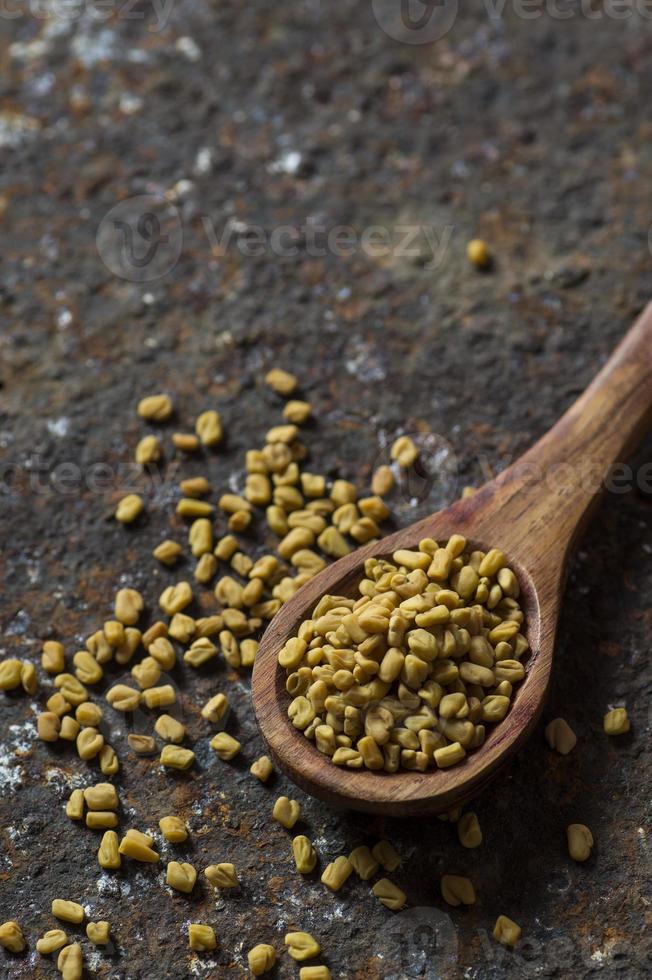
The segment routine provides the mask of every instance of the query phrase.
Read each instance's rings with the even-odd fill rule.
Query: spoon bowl
[[[254,707],[259,726],[272,758],[299,787],[331,804],[394,817],[446,812],[476,796],[531,735],[543,710],[551,671],[567,562],[615,462],[643,436],[652,420],[652,304],[635,323],[596,380],[560,420],[524,457],[468,498],[391,535],[355,551],[331,565],[305,584],[278,612],[261,641],[254,668],[252,690]],[[396,549],[414,549],[425,536],[443,542],[456,533],[465,535],[473,549],[501,548],[518,578],[530,651],[525,661],[526,677],[516,686],[508,716],[488,730],[486,741],[459,764],[444,770],[382,772],[336,766],[288,719],[284,671],[278,664],[278,652],[325,594],[353,596],[368,557],[390,557]]]

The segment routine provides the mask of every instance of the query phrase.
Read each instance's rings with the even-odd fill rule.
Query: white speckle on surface
[[[54,419],[52,419],[47,421],[46,425],[49,433],[60,438],[66,437],[70,430],[70,419],[64,416]]]
[[[206,147],[202,147],[197,153],[194,164],[193,171],[197,176],[205,175],[211,172],[213,164],[213,154],[210,148]]]
[[[175,47],[178,52],[182,54],[191,62],[198,62],[201,58],[201,50],[193,39],[188,36],[183,36],[178,38],[175,44]]]
[[[379,349],[369,341],[359,336],[353,336],[348,343],[345,352],[345,367],[348,373],[365,383],[384,380],[387,374],[383,357]]]
[[[72,41],[72,52],[82,65],[89,68],[103,62],[118,61],[120,56],[121,40],[114,30],[106,28],[95,30],[93,25],[86,23],[82,20],[78,25],[76,34]]]
[[[302,162],[302,157],[301,153],[295,150],[286,150],[281,156],[268,165],[268,170],[272,173],[285,173],[291,175],[295,175],[298,171]]]
[[[38,736],[37,728],[34,722],[30,720],[27,720],[21,724],[14,724],[9,726],[8,731],[11,737],[10,746],[14,753],[19,754],[25,754],[30,751],[34,742]]]
[[[187,197],[194,189],[194,183],[186,178],[182,178],[175,183],[172,187],[165,191],[164,197],[170,201],[179,201]]]
[[[64,308],[57,312],[56,319],[57,327],[62,330],[68,329],[73,320],[73,315],[69,309]]]
[[[143,99],[135,94],[129,93],[122,93],[119,100],[119,108],[122,113],[126,115],[131,115],[137,113],[143,106]]]
[[[6,791],[13,792],[19,789],[23,784],[25,777],[25,771],[18,763],[16,759],[7,754],[3,753],[0,757],[0,792],[3,796]]]

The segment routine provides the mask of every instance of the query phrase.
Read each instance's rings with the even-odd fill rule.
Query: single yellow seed
[[[594,843],[594,839],[590,830],[587,826],[580,824],[572,824],[567,827],[567,837],[569,854],[573,860],[580,862],[586,861],[590,856]]]
[[[323,965],[300,967],[299,980],[332,980],[332,975],[330,969]]]
[[[26,693],[34,695],[38,688],[38,679],[34,665],[26,661],[21,667],[20,682],[23,689]]]
[[[263,755],[252,764],[249,771],[259,780],[264,783],[269,779],[273,771],[273,765],[271,760],[268,756]]]
[[[453,875],[444,875],[441,880],[441,889],[442,895],[445,901],[452,906],[467,905],[474,904],[476,899],[473,885],[469,878]]]
[[[189,769],[195,763],[195,753],[191,750],[178,747],[174,745],[166,745],[163,749],[160,755],[160,764],[165,767],[184,771]]]
[[[115,517],[120,523],[127,524],[132,523],[140,515],[144,508],[144,500],[137,494],[130,494],[121,499],[118,504],[115,513]]]
[[[434,755],[435,762],[439,768],[446,768],[462,760],[466,754],[465,750],[459,742],[455,741],[448,745],[439,749],[435,750]]]
[[[80,789],[74,789],[71,793],[66,805],[66,815],[73,820],[79,820],[83,819],[85,802],[84,799],[84,792]]]
[[[121,862],[118,837],[115,831],[111,830],[107,830],[104,834],[97,853],[98,862],[102,868],[113,870],[120,868]]]
[[[140,400],[137,407],[137,413],[142,418],[151,421],[161,422],[169,419],[173,411],[173,406],[171,398],[165,394],[154,394],[156,395],[147,396]]]
[[[157,745],[155,739],[149,736],[132,733],[128,735],[127,739],[129,745],[136,754],[140,756],[150,756],[156,754],[157,750]]]
[[[72,901],[58,899],[54,899],[51,905],[51,911],[54,916],[62,920],[77,924],[83,923],[85,916],[85,912],[83,907],[79,904]]]
[[[86,760],[94,759],[100,752],[104,744],[104,737],[98,730],[92,727],[81,729],[76,741],[77,751],[80,758]]]
[[[231,889],[239,887],[239,881],[237,872],[233,863],[219,863],[221,864],[211,865],[205,869],[204,874],[213,887],[224,889]]]
[[[46,705],[49,712],[53,713],[60,718],[67,713],[71,711],[71,706],[64,696],[61,692],[56,692],[47,700]]]
[[[103,920],[93,922],[88,922],[86,929],[86,933],[89,940],[96,945],[104,945],[108,944],[110,936],[110,922]]]
[[[301,809],[300,805],[296,800],[292,800],[285,796],[281,796],[276,801],[273,808],[272,815],[274,819],[287,829],[292,829],[299,819],[301,814]]]
[[[89,699],[89,693],[86,687],[78,678],[71,674],[63,673],[56,676],[54,682],[55,686],[70,705],[78,706],[80,704]]]
[[[65,671],[65,656],[63,644],[57,641],[46,641],[43,646],[42,656],[41,661],[43,669],[48,673],[53,674],[57,674]]]
[[[310,933],[297,931],[285,934],[284,943],[288,950],[290,957],[297,961],[304,961],[318,956],[321,951],[320,945]]]
[[[83,973],[83,960],[81,947],[77,942],[63,947],[61,950],[57,959],[57,968],[62,975],[62,980],[81,980]]]
[[[166,707],[176,702],[176,693],[172,685],[164,685],[157,687],[149,688],[143,692],[142,699],[148,708],[155,708]]]
[[[211,698],[201,709],[201,716],[205,719],[213,723],[218,723],[224,716],[229,706],[228,698],[223,693],[218,693]]]
[[[120,767],[117,755],[112,747],[105,743],[100,750],[98,758],[99,758],[100,769],[103,775],[109,776],[113,776],[117,774]]]
[[[116,813],[112,811],[88,811],[85,819],[86,825],[89,829],[102,829],[113,828],[118,825],[118,818]]]
[[[0,925],[0,945],[9,951],[15,953],[22,952],[26,947],[26,943],[21,928],[15,920],[8,920]]]
[[[379,863],[373,856],[368,846],[359,846],[350,853],[349,860],[353,868],[357,874],[362,880],[366,881],[375,875],[379,867]]]
[[[225,761],[230,761],[237,756],[241,748],[240,742],[236,739],[224,732],[221,732],[214,736],[210,743],[210,745],[221,759]]]
[[[37,722],[37,730],[40,739],[47,742],[53,742],[58,740],[61,724],[60,718],[54,712],[44,712],[38,715]]]
[[[144,601],[140,593],[136,590],[129,588],[125,588],[118,591],[115,598],[115,618],[120,622],[128,626],[134,626],[137,622],[144,607]]]
[[[272,969],[276,962],[276,951],[270,944],[258,944],[249,951],[247,955],[249,968],[254,976],[259,976]]]
[[[200,952],[207,952],[217,949],[217,940],[213,928],[209,925],[198,923],[190,923],[188,926],[188,939],[190,948],[195,951]]]
[[[176,890],[187,894],[191,892],[195,884],[197,876],[197,872],[191,864],[173,861],[168,863],[166,874],[166,883]]]
[[[209,517],[214,512],[213,504],[193,498],[183,498],[177,503],[176,510],[177,515],[184,517],[193,518]]]
[[[327,886],[331,891],[336,892],[343,886],[350,876],[353,870],[353,866],[347,856],[340,855],[334,861],[327,865],[321,876],[321,882]]]
[[[159,826],[162,833],[167,840],[172,843],[181,843],[188,839],[188,833],[186,825],[179,817],[171,815],[163,817],[159,821]]]
[[[608,712],[604,717],[603,725],[605,733],[609,735],[618,735],[627,733],[630,729],[630,724],[626,708],[622,707],[618,707]]]
[[[561,718],[557,718],[550,722],[545,729],[545,737],[550,748],[563,755],[567,755],[573,750],[577,742],[577,737],[565,720]]]
[[[501,914],[496,921],[493,932],[493,936],[504,945],[515,946],[521,937],[522,930],[514,921]]]
[[[297,871],[302,874],[308,874],[313,871],[317,863],[317,854],[310,840],[305,835],[299,835],[292,840],[292,850]]]
[[[195,430],[202,444],[211,447],[217,445],[222,440],[223,432],[220,415],[216,410],[207,410],[199,415],[195,424]]]
[[[102,668],[93,656],[87,650],[82,650],[75,653],[73,657],[73,662],[77,678],[84,684],[92,684],[99,683],[104,676]]]
[[[298,384],[297,378],[293,374],[278,368],[273,368],[265,376],[265,381],[268,386],[278,394],[284,396],[289,396],[294,392]]]
[[[153,642],[149,644],[148,651],[151,659],[155,661],[156,665],[164,670],[170,670],[176,665],[176,652],[170,640],[165,636],[158,636]],[[146,687],[152,687],[149,683]]]
[[[408,436],[401,436],[393,443],[390,453],[392,459],[396,461],[401,468],[406,469],[410,467],[415,461],[418,455],[418,449],[411,438]]]
[[[386,871],[391,872],[397,869],[401,861],[400,855],[396,851],[392,844],[386,840],[382,840],[373,847],[372,852],[373,857]]]
[[[10,691],[20,686],[21,680],[22,662],[18,659],[10,658],[0,662],[0,690]]]
[[[382,878],[373,886],[372,890],[374,894],[385,907],[394,911],[402,909],[406,905],[407,898],[404,892],[394,884],[386,878]]]
[[[489,266],[490,260],[490,255],[488,247],[485,241],[481,239],[472,239],[467,243],[466,251],[469,262],[478,268],[483,269]]]
[[[139,837],[136,837],[127,832],[120,843],[119,848],[119,854],[127,856],[140,862],[149,863],[155,863],[159,861],[159,854]],[[146,838],[151,841],[152,838]]]
[[[287,421],[296,425],[304,424],[310,417],[312,409],[310,403],[299,400],[290,400],[285,405],[283,409],[283,416]]]
[[[116,710],[126,712],[134,711],[140,703],[142,698],[141,692],[124,684],[116,684],[107,691],[105,696],[108,703]]]
[[[84,790],[84,797],[86,804],[90,810],[116,810],[119,802],[117,792],[114,785],[109,783],[99,783]]]
[[[466,848],[472,849],[479,846],[482,842],[483,837],[477,816],[474,812],[468,812],[460,817],[457,823],[457,830],[460,843]]]
[[[181,555],[183,550],[180,544],[169,539],[166,539],[156,547],[152,553],[154,558],[164,565],[169,566],[173,565]]]
[[[172,441],[174,446],[181,451],[187,453],[195,453],[200,447],[200,443],[199,439],[195,434],[189,433],[182,433],[178,432],[172,434]]]
[[[372,480],[372,489],[373,493],[382,496],[390,492],[394,485],[394,475],[390,467],[386,465],[381,465],[374,473]]]
[[[211,485],[206,477],[200,476],[180,480],[179,488],[183,496],[196,497],[205,495],[211,493]]]
[[[144,437],[138,442],[135,452],[135,461],[140,465],[145,466],[157,462],[162,458],[163,452],[161,444],[158,438],[152,434]]]
[[[185,580],[165,589],[159,598],[159,603],[160,607],[167,615],[172,616],[177,613],[182,611],[192,600],[193,597],[191,585]]]
[[[150,656],[145,658],[139,663],[132,668],[131,673],[141,689],[147,689],[156,685],[160,679],[161,673],[161,669],[158,663],[153,657]]]
[[[184,725],[172,716],[164,713],[157,718],[154,728],[157,735],[166,742],[170,742],[176,744],[180,744],[186,736],[186,729]]]
[[[59,949],[68,943],[68,938],[65,932],[60,929],[55,929],[46,931],[43,936],[37,940],[36,947],[37,951],[43,955],[47,955]]]
[[[102,719],[103,715],[102,709],[97,705],[92,702],[84,702],[77,706],[75,714],[76,719],[82,727],[98,727]]]

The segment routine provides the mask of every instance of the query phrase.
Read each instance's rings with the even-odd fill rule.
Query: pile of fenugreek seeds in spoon
[[[469,750],[479,747],[485,741],[485,724],[502,721],[509,709],[513,686],[526,675],[521,659],[529,648],[522,628],[524,617],[518,601],[520,587],[501,550],[468,552],[466,538],[454,534],[443,547],[431,539],[423,539],[416,550],[396,550],[391,561],[371,558],[364,563],[365,576],[359,584],[360,599],[327,595],[320,600],[312,614],[280,651],[278,661],[288,674],[286,688],[293,698],[287,711],[294,725],[337,765],[395,772],[401,768],[424,771],[430,767],[446,768],[460,762]]]
[[[182,579],[164,589],[158,600],[160,614],[150,619],[142,593],[126,584],[115,596],[113,611],[72,655],[58,639],[46,639],[41,652],[41,678],[32,662],[11,658],[0,661],[0,690],[35,695],[46,680],[36,727],[42,742],[74,745],[80,760],[99,767],[103,781],[73,789],[65,804],[66,818],[101,835],[91,853],[104,873],[116,873],[126,861],[158,868],[162,849],[175,848],[164,883],[178,895],[192,895],[199,873],[190,860],[193,828],[176,813],[161,813],[156,827],[119,827],[124,815],[117,781],[121,765],[137,756],[158,756],[161,772],[194,769],[198,723],[213,729],[210,745],[223,764],[239,756],[241,743],[226,730],[233,716],[227,692],[215,693],[201,708],[191,730],[173,714],[178,692],[165,673],[226,662],[234,670],[252,668],[262,630],[286,601],[328,562],[382,536],[380,525],[390,514],[382,498],[391,491],[396,476],[413,465],[419,452],[409,436],[400,436],[391,447],[392,464],[374,472],[371,495],[360,498],[352,482],[327,478],[304,467],[308,453],[298,430],[311,416],[311,404],[293,397],[297,382],[291,374],[275,368],[264,378],[284,400],[283,423],[268,430],[263,448],[247,451],[242,493],[224,492],[209,503],[213,488],[206,474],[180,480],[176,515],[189,522],[186,545],[170,536],[155,546],[152,559],[172,569],[187,550],[194,562],[193,582]],[[509,708],[512,685],[523,677],[522,657],[527,653],[517,580],[498,551],[468,553],[464,539],[454,536],[442,547],[430,540],[421,542],[417,551],[398,551],[391,562],[373,559],[366,563],[360,599],[325,597],[280,656],[293,698],[289,710],[292,721],[338,764],[395,770],[451,765],[483,741],[485,723],[499,721]],[[82,896],[67,896],[51,902],[51,927],[35,939],[37,954],[52,956],[64,980],[80,980],[84,969],[84,944],[112,949],[111,922],[91,917]],[[387,840],[330,857],[319,877],[325,888],[336,893],[354,872],[386,908],[398,911],[408,901],[403,891],[381,873],[394,873],[402,859]],[[192,431],[173,431],[166,446],[156,430],[143,434],[135,449],[135,461],[148,473],[172,456],[176,465],[185,458],[204,458],[223,442],[220,413],[211,409],[199,414]],[[208,887],[223,892],[240,887],[240,872],[222,851],[202,871]],[[281,951],[273,936],[262,936],[247,952],[247,968],[255,977],[272,969]],[[187,921],[180,921],[193,957],[219,948],[213,923]],[[175,408],[166,394],[141,399],[137,414],[154,429],[172,422]],[[441,817],[455,823],[461,846],[474,849],[483,842],[477,814],[458,809]],[[474,903],[476,893],[469,878],[444,874],[440,883],[442,898],[450,907]],[[307,835],[292,837],[290,848],[298,875],[310,876],[323,858]],[[288,955],[300,964],[320,956],[320,944],[309,932],[288,931],[283,944]],[[263,509],[268,530],[279,539],[275,547],[252,558],[246,535],[256,531],[255,512]],[[0,923],[0,945],[11,955],[21,954],[29,944],[22,925],[12,918]],[[568,852],[576,862],[589,859],[593,843],[590,829],[573,823],[567,829]],[[573,750],[577,739],[564,719],[554,719],[545,730],[550,747],[563,755]],[[299,802],[281,795],[270,808],[270,817],[290,832],[302,815]],[[115,714],[133,717],[136,710],[151,720],[153,735],[132,730],[123,744],[115,741]],[[114,518],[135,528],[147,505],[141,494],[130,493],[118,502]],[[605,733],[616,736],[630,729],[626,709],[617,706],[604,717]],[[497,941],[514,946],[521,934],[517,924],[501,914],[493,931]],[[266,784],[274,767],[264,754],[250,764],[250,776]],[[299,980],[331,980],[328,966],[300,966]],[[204,612],[193,615],[193,599]]]

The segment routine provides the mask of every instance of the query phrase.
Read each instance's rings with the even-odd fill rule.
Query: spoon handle
[[[650,302],[625,336],[606,364],[587,389],[548,433],[514,464],[489,485],[497,500],[497,505],[509,512],[510,522],[519,517],[527,518],[529,552],[536,548],[535,541],[555,541],[562,567],[605,485],[620,493],[632,488],[633,474],[626,471],[616,472],[614,464],[623,462],[652,426],[652,304]]]

